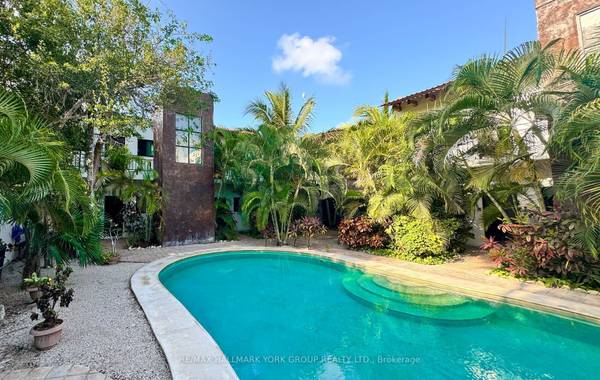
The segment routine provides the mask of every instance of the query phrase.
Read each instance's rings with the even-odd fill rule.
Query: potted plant
[[[31,320],[38,320],[41,314],[43,321],[38,323],[31,329],[30,333],[34,338],[34,346],[40,350],[46,350],[52,347],[58,343],[60,339],[62,331],[63,320],[58,318],[57,306],[64,307],[68,307],[73,299],[73,289],[66,289],[66,282],[73,270],[68,267],[63,268],[57,268],[55,279],[50,279],[39,287],[41,292],[41,296],[36,302],[36,306],[40,313],[33,312],[31,316]]]
[[[50,277],[40,277],[34,272],[31,276],[27,278],[23,281],[27,291],[28,291],[32,301],[36,302],[40,297],[42,293],[40,287],[50,281]]]

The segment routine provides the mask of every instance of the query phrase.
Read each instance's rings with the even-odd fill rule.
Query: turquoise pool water
[[[160,280],[168,289],[213,336],[241,379],[514,379],[591,379],[600,377],[600,328],[587,323],[509,305],[488,303],[407,282],[397,283],[322,259],[282,252],[254,252],[225,253],[191,258],[174,263],[160,272]]]

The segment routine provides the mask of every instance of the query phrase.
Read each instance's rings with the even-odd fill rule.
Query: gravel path
[[[74,364],[83,365],[109,375],[114,379],[170,379],[170,374],[166,361],[142,311],[129,288],[130,277],[143,263],[124,262],[108,266],[91,266],[83,268],[74,265],[70,281],[75,290],[75,298],[69,309],[61,309],[61,317],[65,322],[61,342],[49,351],[41,352],[32,348],[32,339],[29,334],[29,329],[33,324],[29,317],[29,310],[33,309],[33,305],[27,305],[29,295],[24,291],[20,291],[15,284],[19,270],[19,263],[10,266],[4,274],[0,286],[0,303],[7,303],[7,319],[0,323],[0,370],[15,369],[39,366],[56,366],[66,364]]]

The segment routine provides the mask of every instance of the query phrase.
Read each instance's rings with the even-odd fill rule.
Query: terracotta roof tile
[[[387,106],[402,105],[402,103],[409,103],[418,99],[423,98],[427,98],[431,96],[436,96],[445,91],[451,82],[450,81],[439,85],[426,89],[422,91],[411,94],[388,102],[389,103],[382,104],[382,106]]]

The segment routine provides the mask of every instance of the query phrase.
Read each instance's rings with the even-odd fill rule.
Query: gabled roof
[[[442,93],[445,91],[451,82],[449,81],[431,88],[396,99],[382,105],[383,106],[400,106],[403,104],[407,104],[414,103],[421,99],[425,98],[426,99],[430,98],[434,100]]]

